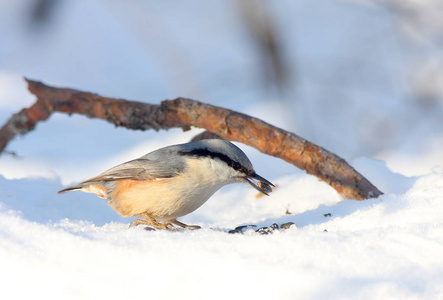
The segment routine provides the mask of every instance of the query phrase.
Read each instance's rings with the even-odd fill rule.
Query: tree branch
[[[182,98],[162,101],[160,105],[155,105],[132,101],[122,100],[104,97],[94,94],[66,88],[54,88],[37,81],[27,80],[29,92],[37,96],[37,100],[32,106],[13,115],[0,130],[0,153],[17,134],[24,134],[32,130],[38,122],[46,120],[53,112],[76,113],[105,120],[115,125],[137,130],[180,128],[187,131],[193,126],[205,129],[211,133],[228,140],[240,142],[251,146],[266,154],[280,158],[304,170],[309,174],[316,176],[330,185],[339,193],[346,198],[359,200],[378,197],[381,192],[340,157],[294,134],[276,127],[258,119],[234,111],[188,99]]]

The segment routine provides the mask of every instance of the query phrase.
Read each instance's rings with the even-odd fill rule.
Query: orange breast
[[[108,200],[113,209],[124,217],[135,216],[141,213],[148,212],[154,212],[157,206],[162,203],[163,180],[137,181],[135,180],[126,179],[117,181]]]

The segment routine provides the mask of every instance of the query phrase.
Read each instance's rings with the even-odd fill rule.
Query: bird
[[[219,139],[205,139],[192,142],[164,147],[133,160],[118,165],[92,178],[59,191],[59,194],[72,191],[80,191],[94,194],[106,200],[113,210],[123,217],[137,217],[129,226],[147,225],[151,229],[177,230],[174,225],[188,229],[199,229],[199,225],[186,225],[176,219],[194,211],[205,203],[217,190],[226,185],[239,182],[248,184],[267,196],[274,186],[271,182],[257,174],[245,153],[239,148],[227,140]]]

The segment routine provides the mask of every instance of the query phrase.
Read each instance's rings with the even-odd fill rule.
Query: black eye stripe
[[[248,175],[252,175],[253,171],[248,170],[247,168],[243,166],[239,163],[235,161],[234,161],[226,155],[221,153],[215,152],[210,151],[206,149],[192,149],[194,150],[186,151],[179,151],[178,155],[186,156],[205,157],[209,157],[213,159],[217,158],[224,162],[235,170],[239,171]]]

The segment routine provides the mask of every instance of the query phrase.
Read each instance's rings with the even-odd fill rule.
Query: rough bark
[[[378,197],[382,193],[344,160],[336,155],[294,134],[281,129],[256,118],[224,108],[214,106],[189,99],[182,98],[162,101],[160,105],[155,105],[138,102],[104,97],[91,93],[65,88],[54,88],[37,81],[27,80],[29,91],[37,96],[37,100],[32,106],[14,114],[0,130],[0,152],[5,148],[8,142],[18,134],[24,134],[33,129],[38,122],[46,120],[53,112],[76,113],[105,120],[115,125],[137,130],[180,128],[188,131],[192,126],[206,129],[210,132],[196,138],[218,137],[247,144],[266,154],[280,158],[304,170],[309,174],[316,176],[330,185],[339,193],[346,198],[359,200]]]

